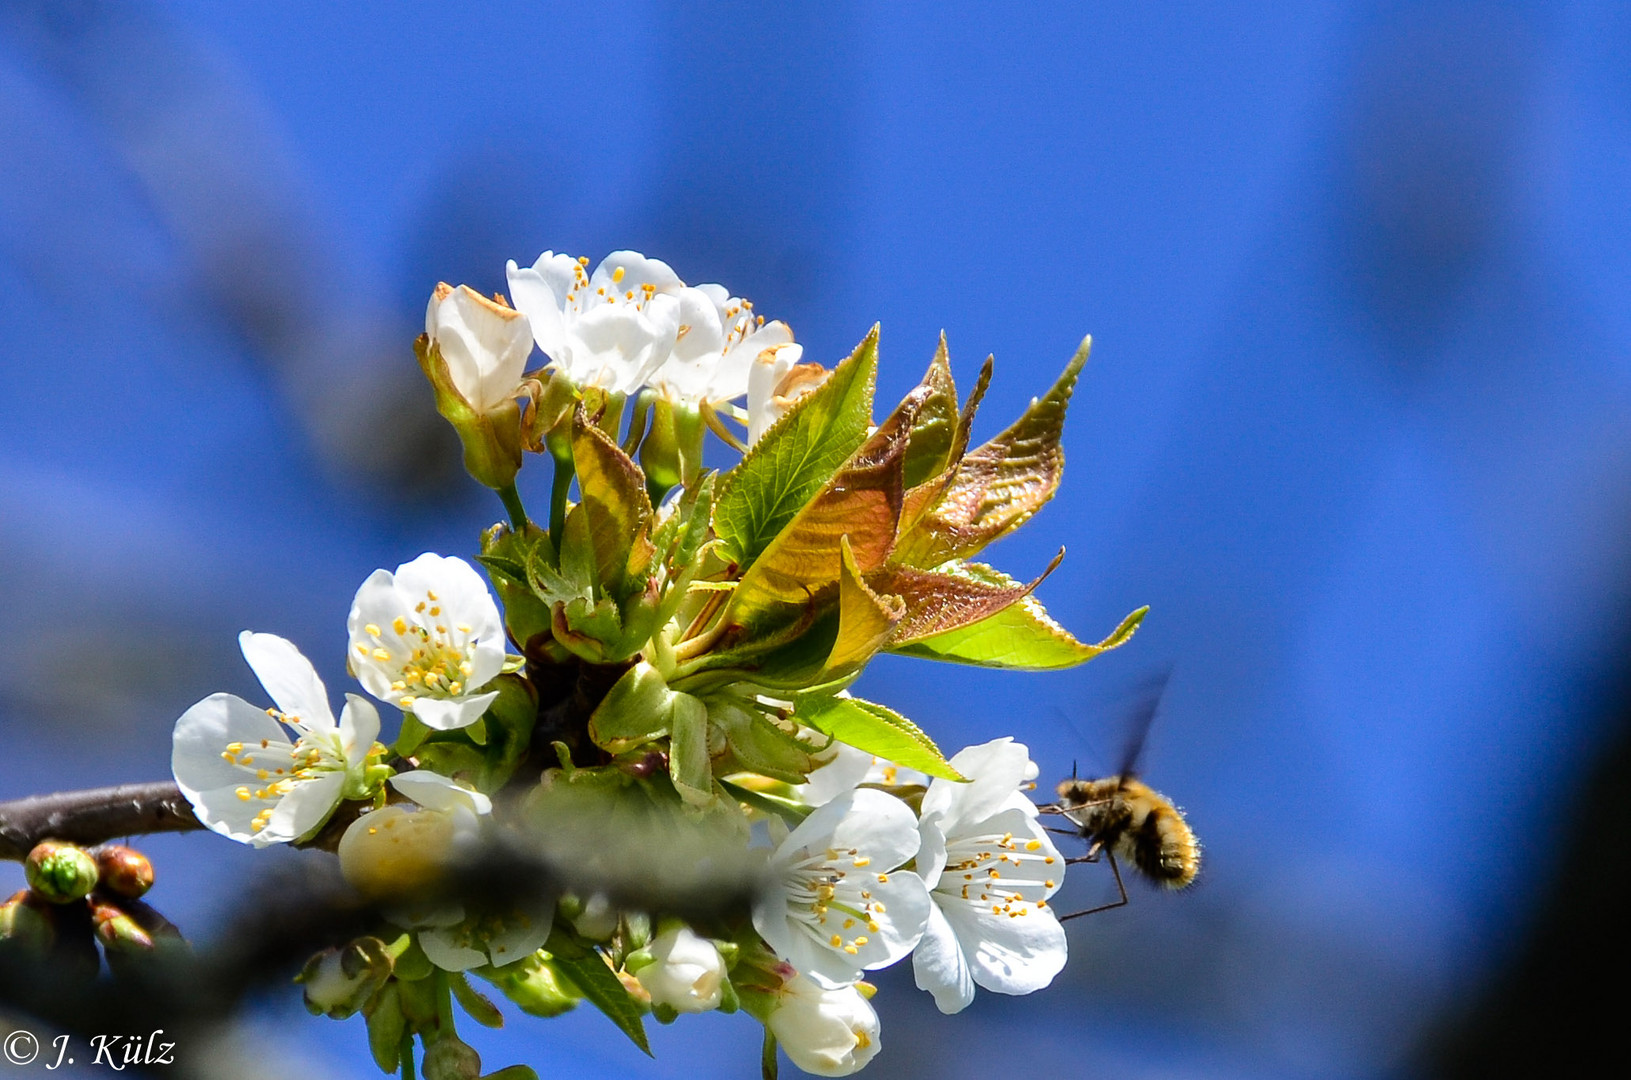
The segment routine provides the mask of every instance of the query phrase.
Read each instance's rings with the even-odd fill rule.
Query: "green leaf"
[[[714,516],[714,526],[729,556],[739,567],[749,567],[865,439],[870,422],[877,355],[877,330],[875,326],[851,356],[839,364],[820,387],[798,399],[722,480]]]
[[[903,471],[904,484],[909,489],[941,474],[950,462],[959,416],[955,384],[952,377],[945,336],[942,332],[934,358],[920,385],[927,387],[929,391],[911,427],[911,436]]]
[[[889,645],[895,649],[907,644],[984,621],[1028,596],[1058,567],[1064,553],[1062,548],[1041,575],[1027,585],[1006,579],[993,581],[988,576],[968,571],[962,563],[951,563],[930,572],[891,564],[866,577],[866,584],[878,593],[899,596],[905,605],[905,615],[895,627]]]
[[[981,666],[1023,670],[1055,670],[1076,666],[1125,643],[1132,635],[1149,609],[1143,606],[1129,614],[1108,637],[1096,644],[1082,643],[1052,619],[1034,596],[1028,595],[986,619],[947,632],[928,636],[903,645],[890,646],[889,651],[905,655]],[[990,583],[1013,586],[1018,583],[989,567],[970,563],[962,569]]]
[[[926,567],[975,553],[1028,520],[1057,490],[1065,461],[1060,442],[1069,399],[1088,356],[1091,340],[1086,338],[1048,394],[1034,401],[1011,427],[954,463],[945,487],[914,521],[909,514],[893,558],[904,565]]]
[[[644,1006],[628,990],[592,946],[557,925],[545,946],[552,955],[554,968],[604,1014],[645,1053],[652,1054],[643,1025]]]
[[[604,431],[590,422],[581,404],[573,415],[573,455],[581,498],[580,508],[583,514],[599,582],[605,594],[621,599],[641,586],[655,551],[648,535],[652,514],[643,472]]]
[[[966,780],[953,769],[931,739],[909,720],[884,706],[852,697],[815,697],[805,696],[796,703],[795,719],[858,749],[901,765],[917,769],[930,775],[956,781]]]

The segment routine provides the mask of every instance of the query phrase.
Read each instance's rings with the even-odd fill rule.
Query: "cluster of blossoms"
[[[530,268],[508,265],[510,300],[438,285],[416,350],[441,412],[460,433],[470,474],[500,494],[510,519],[483,532],[477,563],[428,553],[361,583],[347,618],[347,667],[368,696],[348,694],[338,720],[314,666],[286,639],[246,631],[239,641],[271,707],[216,693],[187,710],[174,728],[173,773],[202,823],[254,847],[288,843],[336,851],[346,881],[378,906],[379,932],[314,956],[301,976],[311,1010],[339,1018],[363,1011],[379,1067],[412,1075],[416,1038],[426,1080],[481,1075],[478,1055],[453,1032],[453,1001],[481,1024],[503,1021],[472,975],[530,1014],[551,1017],[586,999],[645,1049],[643,1017],[741,1009],[764,1024],[769,1065],[777,1044],[803,1070],[833,1076],[856,1072],[880,1049],[866,974],[910,957],[917,984],[948,1014],[968,1006],[977,987],[1017,995],[1046,987],[1066,962],[1066,935],[1049,905],[1065,869],[1027,794],[1037,773],[1025,746],[1005,737],[945,757],[926,733],[895,711],[846,690],[878,652],[1029,671],[1071,667],[1127,640],[1144,612],[1134,612],[1098,645],[1081,642],[1046,615],[1027,584],[972,558],[1031,517],[1059,486],[1063,415],[1087,350],[1006,431],[971,449],[971,421],[992,369],[960,403],[943,342],[920,385],[880,422],[872,417],[877,331],[833,369],[805,363],[790,331],[717,285],[686,286],[665,263],[620,251],[598,265],[547,252]],[[515,483],[529,452],[553,464],[548,524],[533,523]],[[722,473],[702,466],[707,429],[742,456]],[[389,747],[374,700],[402,714]],[[498,857],[534,871],[497,875],[475,872]],[[528,371],[534,344],[549,362]],[[532,1076],[518,1065],[490,1077]]]

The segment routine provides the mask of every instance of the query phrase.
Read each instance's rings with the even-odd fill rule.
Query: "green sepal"
[[[557,1016],[574,1009],[581,997],[573,983],[563,977],[556,968],[549,953],[540,951],[498,969],[488,966],[473,969],[473,973],[489,983],[525,1014],[546,1018]]]
[[[623,674],[607,693],[590,717],[587,731],[594,744],[612,754],[620,754],[669,734],[674,698],[679,695],[670,689],[660,673],[646,661],[640,661]]]
[[[627,989],[593,946],[558,924],[552,931],[545,947],[553,955],[555,967],[585,998],[605,1015],[638,1047],[647,1054],[653,1056],[643,1024],[645,1005]]]
[[[823,697],[803,696],[796,703],[794,718],[859,750],[933,776],[955,781],[966,779],[954,770],[931,739],[907,718],[884,706],[853,697]]]
[[[709,749],[707,707],[697,698],[681,692],[672,692],[667,706],[670,737],[669,766],[670,777],[683,800],[693,806],[707,806],[715,800]]]
[[[452,993],[466,1013],[480,1025],[495,1029],[502,1028],[504,1024],[503,1015],[489,999],[471,986],[462,972],[451,972],[449,977]]]
[[[768,717],[756,709],[727,700],[708,701],[709,721],[724,734],[731,759],[744,770],[793,784],[802,783],[816,766],[811,747],[780,728]]]
[[[877,357],[877,330],[875,326],[851,356],[839,364],[821,386],[798,399],[721,481],[713,522],[728,558],[742,568],[750,567],[763,551],[865,440],[870,421]]]
[[[400,1052],[406,1032],[406,1025],[399,997],[399,983],[394,980],[385,985],[363,1008],[367,1029],[369,1047],[375,1062],[382,1072],[389,1073],[396,1071],[400,1063]]]

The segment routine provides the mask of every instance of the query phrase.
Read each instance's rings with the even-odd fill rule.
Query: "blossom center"
[[[396,702],[403,710],[411,710],[418,696],[457,697],[464,693],[467,681],[474,671],[473,650],[469,637],[473,627],[465,623],[450,625],[444,620],[443,608],[435,591],[428,590],[414,608],[414,614],[427,622],[411,622],[404,616],[397,616],[391,626],[396,641],[387,643],[382,627],[370,622],[364,629],[374,644],[358,643],[356,648],[359,655],[384,663],[393,663],[397,670],[390,689],[401,695]]]
[[[934,891],[944,897],[956,898],[993,914],[1017,918],[1027,916],[1046,908],[1046,896],[1056,883],[1051,868],[1057,861],[1037,839],[1016,839],[1012,833],[962,836],[947,841],[947,862]]]
[[[840,850],[828,848],[825,852],[809,855],[788,867],[789,915],[803,924],[815,938],[831,948],[854,956],[870,941],[868,934],[879,931],[878,917],[885,913],[884,903],[874,899],[865,885],[874,881],[887,882],[889,875],[865,870],[871,860],[854,848]]]

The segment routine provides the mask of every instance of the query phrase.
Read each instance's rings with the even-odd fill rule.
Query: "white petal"
[[[672,292],[684,287],[684,283],[667,263],[633,251],[623,250],[609,253],[596,268],[590,278],[589,285],[591,292],[601,287],[621,291],[634,290],[638,295],[641,285],[650,284],[660,293]],[[619,278],[616,272],[621,269],[624,274]]]
[[[394,703],[401,695],[390,688],[402,664],[412,655],[400,636],[391,629],[393,620],[402,614],[402,606],[392,573],[382,568],[373,572],[362,584],[355,595],[347,621],[349,651],[348,657],[358,680],[370,694],[381,700]],[[373,654],[376,648],[384,648],[392,655],[381,661]],[[365,630],[370,625],[382,631],[378,641]]]
[[[973,1001],[975,988],[971,970],[963,954],[956,934],[940,908],[936,906],[930,914],[926,930],[913,954],[914,979],[918,988],[931,993],[939,1010],[947,1015],[959,1012]]]
[[[345,776],[340,771],[321,772],[310,779],[297,782],[293,790],[279,800],[265,828],[256,833],[251,842],[258,847],[297,840],[319,827],[340,802]]]
[[[484,794],[462,787],[448,777],[428,770],[413,770],[397,774],[390,779],[391,785],[414,802],[430,810],[448,811],[463,805],[481,816],[490,813],[492,806],[490,799]]]
[[[1017,917],[995,914],[966,903],[944,903],[942,910],[960,942],[976,983],[989,990],[1012,995],[1027,994],[1046,987],[1063,968],[1067,958],[1067,941],[1064,929],[1051,909],[1028,906],[1027,914]]]
[[[283,729],[262,710],[233,695],[215,694],[196,703],[179,718],[173,733],[172,768],[178,785],[202,823],[217,833],[246,844],[256,835],[250,824],[262,810],[274,805],[275,799],[241,799],[239,789],[264,790],[268,781],[260,781],[258,771],[263,768],[273,775],[287,775],[293,771],[293,749]],[[233,764],[222,758],[228,744],[243,743],[250,760],[247,764]]]
[[[399,602],[409,609],[433,592],[443,611],[439,618],[443,625],[465,624],[471,626],[470,637],[487,637],[502,634],[502,621],[485,581],[477,570],[462,559],[427,552],[398,567],[394,579],[399,595]],[[404,613],[400,609],[392,615]]]
[[[289,723],[315,732],[334,729],[335,725],[324,685],[310,662],[291,642],[277,635],[244,631],[239,638],[242,653],[267,692]]]
[[[503,920],[503,929],[487,938],[487,952],[494,966],[502,966],[524,958],[542,948],[551,931],[554,911],[553,903],[546,903],[527,911],[506,915]]]
[[[460,943],[459,937],[449,929],[423,929],[417,935],[420,946],[433,964],[446,971],[463,971],[488,964],[488,956],[484,953]]]
[[[571,284],[560,287],[563,273],[568,284],[575,264],[568,256],[545,252],[533,268],[520,268],[512,261],[507,264],[507,277],[511,301],[527,318],[536,342],[542,352],[558,365],[569,365],[572,358],[567,348],[562,313]]]
[[[923,799],[920,812],[925,816],[938,813],[943,819],[946,834],[955,835],[961,822],[981,820],[988,817],[1024,783],[1029,761],[1028,749],[1023,745],[1006,737],[962,750],[951,759],[952,768],[971,780],[968,784],[938,779],[932,781]]]
[[[847,799],[850,805],[831,833],[831,847],[843,850],[854,848],[870,858],[880,871],[893,869],[914,857],[920,845],[916,818],[908,806],[898,798],[874,789],[859,789],[829,805],[842,804]]]
[[[358,695],[347,693],[339,724],[340,740],[348,764],[359,764],[377,740],[380,729],[380,717],[373,704]]]
[[[930,890],[938,885],[947,861],[947,845],[946,838],[940,826],[940,817],[933,815],[922,819],[919,824],[920,848],[915,861],[916,871]]]
[[[428,728],[444,731],[464,728],[476,722],[499,695],[497,691],[454,699],[445,699],[422,696],[415,698],[412,711],[416,718]]]

